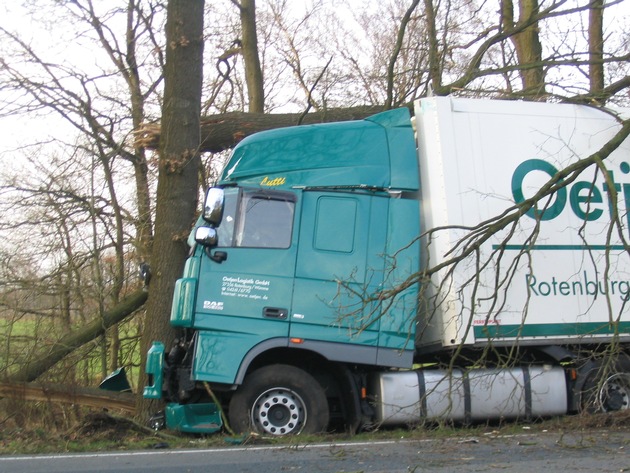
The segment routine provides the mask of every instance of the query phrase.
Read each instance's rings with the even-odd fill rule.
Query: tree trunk
[[[135,245],[139,262],[150,262],[150,258],[153,238],[153,225],[151,207],[151,197],[149,189],[148,167],[145,150],[142,146],[134,146],[133,155],[130,160],[133,164],[136,189],[137,218],[135,223],[136,229],[136,241]],[[134,130],[140,127],[145,117],[145,95],[142,89],[142,81],[136,55],[136,46],[138,39],[133,25],[135,20],[134,15],[136,4],[136,0],[129,0],[127,15],[126,44],[125,64],[120,64],[119,68],[124,74],[130,94],[132,121]]]
[[[345,121],[362,119],[385,110],[385,106],[361,106],[355,107],[322,110],[304,115],[300,113],[276,114],[233,112],[218,115],[203,117],[201,121],[201,140],[200,151],[207,152],[219,152],[233,147],[245,137],[257,132],[267,130],[291,126],[328,122]],[[144,124],[137,132],[136,139],[140,144],[148,149],[157,149],[160,143],[161,129],[160,124]]]
[[[407,26],[415,9],[416,9],[420,1],[421,0],[413,0],[410,6],[407,10],[401,21],[393,51],[388,63],[387,72],[387,82],[385,107],[390,109],[394,101],[394,86],[396,79],[395,69],[396,63],[401,51]],[[431,16],[428,13],[427,17]]]
[[[110,339],[109,341],[110,345],[109,350],[109,364],[108,371],[111,373],[119,368],[121,343],[120,337],[119,328],[118,324],[115,324],[109,332]]]
[[[197,205],[198,190],[200,127],[200,112],[203,56],[203,24],[204,2],[197,0],[169,0],[167,8],[165,85],[162,121],[163,132],[160,138],[159,170],[156,203],[155,234],[153,245],[151,283],[141,346],[143,367],[147,350],[153,340],[164,340],[168,345],[177,334],[168,321],[175,281],[181,276],[188,250],[186,241],[194,221]],[[160,407],[156,402],[143,399],[139,389],[137,414],[143,421]],[[141,386],[147,383],[144,374],[141,378]]]
[[[604,56],[603,47],[604,43],[603,36],[603,22],[604,0],[595,0],[590,4],[589,13],[589,26],[588,30],[589,52],[589,66],[590,94],[597,95],[601,94],[604,88],[604,67],[603,60]]]
[[[242,52],[244,63],[249,105],[248,110],[252,113],[263,113],[264,109],[264,99],[263,76],[258,53],[258,48],[256,26],[256,11],[255,0],[243,0],[239,3],[242,33]]]
[[[157,77],[152,83],[144,84],[147,90],[143,92],[143,81],[136,55],[139,40],[143,33],[137,27],[138,22],[145,22],[150,23],[153,19],[153,14],[149,14],[148,18],[143,15],[141,6],[137,0],[127,0],[125,40],[124,47],[119,47],[123,45],[112,40],[108,33],[109,29],[106,25],[106,20],[98,16],[91,2],[76,4],[97,35],[102,46],[109,56],[113,64],[126,83],[128,88],[131,117],[134,131],[141,125],[145,117],[145,101],[150,91],[157,86],[161,79]],[[152,229],[151,198],[149,189],[148,168],[145,151],[141,146],[134,146],[133,152],[121,148],[112,134],[103,134],[104,128],[93,119],[92,126],[97,125],[93,132],[94,136],[100,136],[106,146],[114,149],[133,164],[136,190],[137,217],[134,223],[136,227],[136,241],[135,245],[139,262],[150,262],[152,235]]]
[[[545,73],[542,61],[542,47],[539,35],[539,23],[536,17],[539,12],[538,0],[519,0],[519,14],[518,25],[514,24],[512,0],[502,0],[502,11],[504,26],[511,28],[527,24],[520,33],[510,36],[516,51],[524,95],[538,97],[545,94]]]
[[[424,0],[427,35],[427,43],[428,53],[430,88],[434,91],[440,93],[442,86],[442,53],[440,53],[437,32],[437,23],[435,8],[432,0]]]

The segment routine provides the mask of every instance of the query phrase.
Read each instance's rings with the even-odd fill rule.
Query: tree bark
[[[231,112],[218,115],[203,117],[200,123],[201,142],[200,151],[207,152],[219,152],[233,147],[245,137],[260,131],[298,125],[301,119],[301,124],[309,124],[340,121],[358,120],[386,110],[385,106],[362,106],[345,108],[331,109],[305,114],[272,114],[237,112]],[[161,125],[155,124],[144,124],[136,133],[136,139],[140,145],[149,149],[157,149],[160,143],[161,131]]]
[[[588,33],[589,55],[589,67],[590,93],[594,95],[601,94],[604,88],[604,66],[603,62],[604,56],[603,24],[604,0],[593,0],[589,9],[589,24]]]
[[[528,24],[523,30],[510,37],[515,47],[519,66],[524,95],[538,97],[545,94],[545,73],[542,61],[542,47],[539,35],[539,23],[537,17],[539,10],[538,0],[519,0],[519,15],[518,24]],[[511,29],[515,28],[513,0],[503,0],[501,4],[504,26]]]
[[[241,0],[239,7],[240,11],[242,34],[242,52],[244,63],[249,105],[248,110],[252,113],[262,113],[264,110],[264,99],[263,76],[258,52],[258,48],[256,26],[256,9],[255,0]]]
[[[166,38],[165,84],[162,118],[163,132],[160,137],[159,158],[158,164],[159,170],[156,201],[155,236],[153,244],[152,274],[146,317],[141,346],[142,367],[145,363],[147,349],[153,340],[164,340],[168,345],[178,333],[169,323],[169,313],[176,279],[181,276],[188,251],[187,238],[194,221],[198,197],[198,178],[200,166],[199,146],[200,140],[200,118],[203,52],[203,24],[204,2],[199,0],[169,0],[167,7]],[[142,421],[162,406],[155,402],[143,399],[139,389],[137,412]],[[146,375],[141,375],[141,385],[146,384]]]
[[[441,91],[442,87],[442,80],[441,53],[439,47],[436,21],[437,23],[435,8],[432,0],[424,0],[427,35],[427,41],[429,68],[429,72],[430,86],[433,91]]]

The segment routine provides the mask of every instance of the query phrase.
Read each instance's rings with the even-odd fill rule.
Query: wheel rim
[[[599,402],[602,410],[606,412],[624,410],[630,409],[630,374],[626,374],[625,373],[612,375],[605,381],[599,393]]]
[[[285,388],[272,388],[261,394],[254,402],[251,415],[253,424],[259,431],[273,435],[279,435],[296,434],[301,431],[306,421],[306,411],[304,402],[298,394]]]

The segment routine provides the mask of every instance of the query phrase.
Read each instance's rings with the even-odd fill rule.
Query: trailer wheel
[[[630,360],[626,359],[621,359],[613,368],[605,372],[605,366],[601,364],[596,368],[591,371],[584,385],[582,393],[582,407],[588,412],[610,412],[630,409]]]
[[[229,418],[232,429],[237,432],[244,433],[252,431],[259,433],[281,436],[303,433],[317,433],[325,430],[329,420],[328,404],[324,391],[320,385],[311,375],[293,366],[277,364],[261,368],[248,375],[232,397],[229,406]]]

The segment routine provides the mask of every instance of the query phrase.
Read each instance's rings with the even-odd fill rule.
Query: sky
[[[71,30],[58,30],[55,19],[48,17],[44,8],[34,10],[40,21],[35,25],[31,22],[22,5],[23,3],[36,5],[45,4],[47,0],[27,1],[12,0],[0,3],[0,26],[19,33],[20,37],[36,48],[41,48],[51,59],[71,67],[76,64],[86,71],[98,71],[99,53],[85,54],[85,46],[74,41],[75,32]],[[40,114],[36,116],[22,117],[16,116],[2,117],[3,111],[0,107],[0,158],[5,164],[13,160],[9,157],[15,156],[14,151],[24,144],[31,142],[34,135],[39,136],[46,142],[49,136],[66,137],[74,133],[74,129],[57,116],[49,114]],[[630,0],[624,0],[615,7],[614,13],[607,16],[611,20],[630,23]],[[365,8],[370,2],[355,0],[349,0],[346,5],[352,6],[358,11]],[[347,6],[342,16],[348,20],[351,16]],[[0,44],[0,57],[5,54],[6,45]],[[563,26],[558,24],[557,35],[562,36]],[[567,4],[575,3],[575,0],[570,0]],[[103,62],[109,61],[106,57]],[[94,4],[99,5],[98,1]]]

